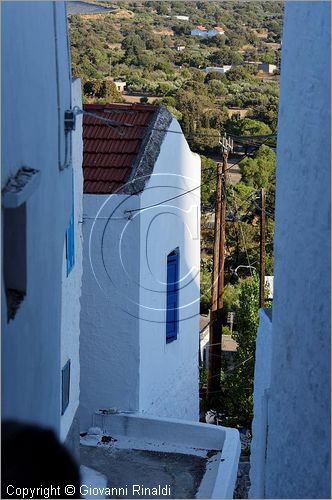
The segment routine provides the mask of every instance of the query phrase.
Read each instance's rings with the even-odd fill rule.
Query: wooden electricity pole
[[[222,175],[223,167],[221,163],[217,163],[217,179],[216,196],[215,217],[214,238],[213,261],[212,290],[212,304],[210,316],[209,343],[208,368],[207,395],[209,397],[220,390],[220,378],[219,376],[221,368],[221,341],[218,308],[219,273],[220,250],[223,254],[221,247],[221,233],[223,229],[221,216],[222,212]]]
[[[259,299],[259,307],[263,308],[265,304],[265,263],[266,247],[265,249],[266,243],[265,237],[266,231],[266,212],[265,191],[262,187],[260,194],[260,276]]]
[[[208,370],[207,396],[210,397],[217,394],[220,390],[221,357],[222,347],[222,316],[224,285],[224,269],[225,229],[226,207],[226,176],[228,153],[232,148],[232,143],[224,138],[222,143],[223,151],[223,162],[217,164],[217,181],[216,196],[214,242],[213,266],[212,287],[212,304],[210,322],[209,347]]]

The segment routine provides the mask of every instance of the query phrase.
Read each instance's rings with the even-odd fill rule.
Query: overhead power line
[[[81,114],[91,116],[96,119],[100,120],[110,126],[115,127],[119,127],[123,126],[128,127],[141,127],[148,128],[148,125],[136,125],[124,123],[115,120],[111,120],[103,117],[95,113],[88,112],[82,109],[75,105],[74,109],[75,115]],[[203,184],[197,186],[180,194],[170,198],[161,201],[155,204],[135,209],[130,210],[126,210],[125,213],[132,213],[156,207],[174,200],[193,192],[196,190],[201,188]],[[164,131],[170,133],[174,133],[182,135],[186,138],[185,134],[181,131],[173,131],[166,128],[152,128],[149,130],[153,130]],[[224,173],[232,169],[247,157],[249,156],[249,153],[245,153],[242,158],[225,169]],[[266,141],[264,141],[258,145],[254,147],[254,152],[262,145],[264,145]],[[217,174],[210,179],[212,180],[217,179]],[[266,140],[269,140],[271,136],[268,136]]]
[[[181,131],[171,130],[167,128],[159,127],[150,127],[150,125],[142,124],[135,124],[123,122],[116,120],[105,118],[97,113],[90,112],[82,109],[75,105],[74,109],[74,113],[77,115],[81,114],[92,117],[101,121],[113,127],[119,128],[123,127],[130,128],[149,128],[149,130],[158,131],[162,131],[170,133],[179,135],[183,135],[187,140],[195,138],[196,136],[207,137],[212,137],[216,138],[220,136],[220,134],[217,130],[215,134],[209,134],[197,132],[191,135],[186,135]],[[265,144],[270,139],[276,137],[276,133],[270,135],[248,136],[238,136],[233,134],[229,134],[231,138],[237,141],[241,141],[242,139],[251,140],[256,139],[256,143],[258,145],[259,139],[263,139],[261,145]]]

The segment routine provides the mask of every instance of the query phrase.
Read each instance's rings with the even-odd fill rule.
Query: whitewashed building
[[[65,123],[65,112],[81,102],[80,80],[72,83],[65,7],[64,2],[3,2],[2,8],[2,271],[2,418],[31,423],[53,429],[58,437],[77,452],[78,436],[75,427],[79,396],[79,305],[82,247],[78,222],[81,216],[82,188],[82,127],[78,118],[73,132],[70,121]]]
[[[331,184],[330,171],[331,160],[330,153],[330,73],[330,27],[330,2],[286,2],[283,36],[280,101],[278,127],[274,283],[273,296],[273,315],[261,309],[256,354],[254,389],[254,414],[251,456],[251,498],[331,498],[331,473],[330,366],[331,303],[330,286],[330,188]]]
[[[207,36],[211,38],[211,37],[220,36],[224,35],[225,34],[225,30],[221,27],[217,26],[213,28],[212,28],[208,31]]]
[[[199,278],[200,248],[200,157],[191,152],[178,123],[165,108],[148,105],[107,105],[87,105],[84,110],[110,120],[109,124],[90,116],[84,116],[84,206],[83,229],[84,241],[81,331],[81,429],[85,430],[92,424],[94,412],[104,408],[143,413],[155,416],[198,420]]]
[[[114,83],[118,92],[123,93],[125,90],[126,86],[126,82],[124,81],[118,80],[114,80]]]
[[[208,31],[205,26],[200,25],[195,28],[191,30],[191,35],[194,36],[207,37],[208,35]]]
[[[220,67],[219,66],[213,67],[206,67],[205,69],[206,74],[214,72],[218,73],[222,73],[223,74],[229,71],[232,67],[232,65],[224,65]]]
[[[183,15],[175,15],[174,18],[178,20],[185,21],[189,21],[189,16]]]
[[[276,65],[264,62],[258,64],[258,71],[265,72],[263,73],[273,74],[278,69]]]

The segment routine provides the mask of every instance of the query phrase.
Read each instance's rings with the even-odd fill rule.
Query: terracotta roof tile
[[[117,192],[128,182],[145,136],[149,133],[149,127],[158,108],[151,105],[131,104],[109,104],[105,105],[92,104],[84,106],[84,110],[101,116],[117,123],[113,127],[90,115],[84,115],[83,124],[83,134],[84,148],[83,161],[84,183],[84,193],[99,194],[104,194]]]

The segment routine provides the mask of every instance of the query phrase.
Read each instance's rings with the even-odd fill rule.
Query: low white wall
[[[240,443],[239,433],[236,429],[183,420],[145,417],[137,415],[114,415],[95,415],[94,421],[96,426],[100,427],[104,433],[109,434],[118,438],[124,437],[130,440],[126,443],[133,446],[133,441],[137,449],[153,449],[159,452],[163,451],[190,454],[196,454],[206,450],[217,450],[222,452],[216,454],[212,461],[217,463],[209,464],[195,498],[206,498],[225,499],[233,497],[241,448]],[[125,443],[120,442],[120,446]]]
[[[267,417],[268,397],[271,380],[272,337],[272,324],[271,320],[263,309],[259,310],[260,319],[256,342],[254,385],[254,416],[252,426],[252,435],[250,465],[250,480],[251,484],[249,494],[251,498],[264,498],[264,485],[265,459],[267,440],[267,430],[268,422]]]
[[[200,253],[200,188],[186,195],[139,213],[141,227],[140,231],[141,259],[139,296],[140,300],[140,410],[151,415],[198,420],[199,415],[198,380],[199,318],[200,287],[199,282]],[[179,134],[167,133],[152,175],[140,198],[140,207],[148,207],[179,195],[200,185],[200,157],[191,152],[183,136]],[[179,299],[179,329],[177,340],[166,344],[166,305],[167,255],[179,247],[180,263],[179,278],[180,282]],[[169,130],[182,131],[177,121],[173,120],[169,126]]]
[[[81,375],[80,402],[80,429],[85,430],[92,425],[92,415],[97,409],[114,407],[120,410],[138,410],[139,362],[139,298],[138,291],[140,254],[139,249],[140,226],[138,217],[130,221],[124,212],[127,208],[138,208],[138,197],[125,195],[93,195],[85,194],[83,202],[84,211],[83,218],[83,238],[84,242],[83,263],[83,278],[81,304],[81,328],[80,351]]]
[[[74,239],[75,265],[67,277],[66,242],[66,237],[64,237],[63,259],[62,270],[62,299],[61,322],[61,370],[69,359],[71,363],[70,370],[70,380],[69,403],[65,412],[61,417],[60,437],[63,442],[66,438],[79,404],[80,367],[79,362],[80,311],[80,302],[82,275],[83,270],[82,265],[82,253],[83,249],[82,242],[83,192],[83,173],[82,169],[83,153],[82,126],[82,115],[76,116],[76,128],[72,135],[72,150],[74,209]],[[82,107],[81,90],[81,83],[80,79],[75,79],[72,84],[72,107],[77,106]],[[61,371],[60,372],[60,391],[62,386]],[[61,395],[60,397],[60,415],[61,413]]]

